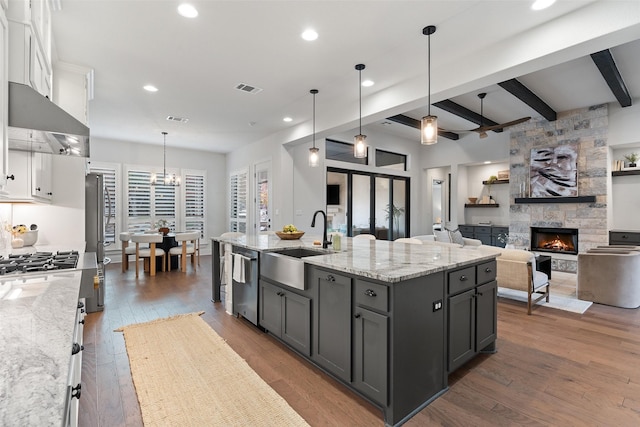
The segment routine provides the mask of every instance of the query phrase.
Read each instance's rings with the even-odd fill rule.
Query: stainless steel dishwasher
[[[232,254],[232,263],[233,273],[236,273],[237,263],[244,262],[244,283],[235,280],[236,274],[233,274],[232,288],[233,296],[233,313],[238,316],[242,316],[257,326],[258,324],[258,295],[259,257],[257,251],[251,250],[233,245]],[[241,256],[237,258],[236,254]]]

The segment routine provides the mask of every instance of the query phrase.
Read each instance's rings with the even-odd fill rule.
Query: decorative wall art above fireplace
[[[577,144],[565,144],[554,147],[534,148],[531,149],[530,167],[530,191],[531,197],[573,197],[578,196],[577,173],[578,148]]]

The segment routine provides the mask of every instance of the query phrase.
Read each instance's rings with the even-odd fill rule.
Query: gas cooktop
[[[0,275],[9,275],[40,272],[50,272],[53,270],[75,269],[77,264],[79,255],[78,251],[57,251],[56,253],[50,252],[37,252],[29,254],[10,254],[6,257],[0,256]]]

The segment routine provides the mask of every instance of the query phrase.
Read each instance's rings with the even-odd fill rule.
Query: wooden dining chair
[[[119,239],[121,242],[121,255],[122,271],[123,273],[127,271],[129,267],[129,256],[135,255],[135,246],[129,246],[129,244],[132,234],[131,232],[123,232],[119,234]]]
[[[156,247],[158,243],[163,243],[163,235],[158,233],[154,234],[148,233],[136,233],[131,236],[131,241],[135,243],[136,255],[135,261],[136,265],[136,279],[139,275],[139,258],[149,258],[149,269],[151,277],[156,275],[156,256],[162,256],[162,266],[161,264],[162,271],[165,271],[166,259],[166,252],[161,248]],[[140,243],[148,243],[150,248],[140,248]]]
[[[191,254],[191,263],[195,271],[196,267],[196,257],[200,234],[199,230],[194,232],[175,233],[175,239],[178,244],[176,247],[172,247],[169,251],[169,260],[171,256],[180,256],[180,266],[182,272],[186,272],[187,256]],[[170,261],[168,263],[168,270],[171,271],[171,264]]]

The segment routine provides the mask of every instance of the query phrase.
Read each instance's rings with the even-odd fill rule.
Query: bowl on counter
[[[26,232],[19,236],[24,242],[23,246],[30,246],[34,245],[37,241],[38,237],[38,230],[32,230]]]
[[[305,233],[300,231],[294,232],[293,233],[289,232],[276,231],[276,234],[280,239],[285,240],[296,240],[301,238]]]

